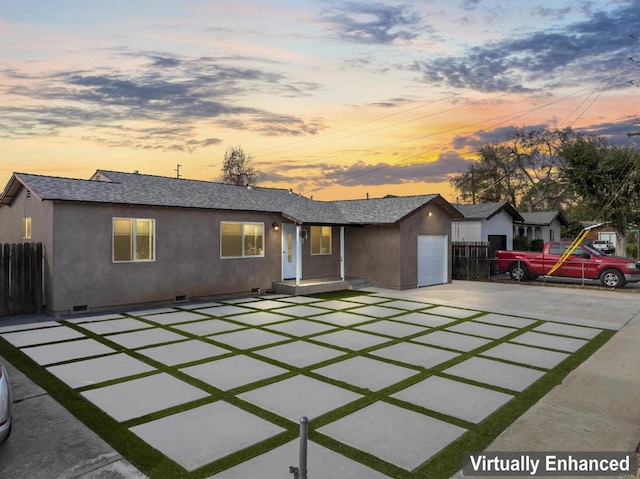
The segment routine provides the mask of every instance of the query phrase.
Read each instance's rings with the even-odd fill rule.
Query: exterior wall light
[[[275,231],[279,231],[280,227],[279,223],[277,222],[273,222],[272,225],[273,230]]]

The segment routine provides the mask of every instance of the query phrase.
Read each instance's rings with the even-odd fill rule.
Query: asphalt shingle
[[[103,170],[98,170],[90,180],[66,178],[19,173],[14,174],[16,180],[42,200],[53,200],[144,205],[225,210],[234,210],[279,213],[299,223],[344,225],[355,224],[393,224],[432,201],[448,206],[447,202],[438,195],[424,195],[341,201],[315,201],[286,189],[236,186],[221,183]],[[9,203],[12,198],[7,189],[1,199],[3,204]],[[451,216],[457,216],[455,208],[450,209]]]

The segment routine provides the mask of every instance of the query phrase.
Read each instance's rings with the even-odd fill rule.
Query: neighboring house
[[[517,237],[526,237],[529,241],[539,239],[546,241],[561,241],[561,230],[562,226],[568,226],[569,222],[565,216],[561,211],[549,211],[545,212],[534,212],[520,213],[524,220],[522,224],[513,226]]]
[[[581,223],[583,228],[591,227],[585,241],[592,243],[593,241],[598,240],[604,240],[612,242],[615,246],[617,243],[617,234],[614,228],[609,225],[610,224],[605,223],[590,221],[582,221]]]
[[[209,182],[98,170],[90,180],[85,180],[16,173],[12,176],[0,198],[0,242],[42,242],[44,251],[44,294],[46,309],[53,314],[105,310],[144,304],[179,301],[269,290],[277,283],[289,279],[296,286],[309,279],[361,277],[374,285],[402,289],[451,282],[450,236],[452,219],[461,214],[439,195],[429,195],[332,202],[315,201],[282,189],[236,186]]]
[[[463,242],[489,242],[489,257],[493,257],[496,250],[513,250],[513,243],[514,223],[521,223],[523,219],[516,209],[508,202],[494,202],[476,205],[453,204],[465,217],[452,221],[452,240]]]

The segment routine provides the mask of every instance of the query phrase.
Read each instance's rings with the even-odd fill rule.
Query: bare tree
[[[251,185],[255,185],[262,173],[251,164],[253,160],[253,155],[247,154],[240,146],[232,146],[227,149],[225,153],[223,165],[221,171],[221,178],[224,183],[244,186]]]

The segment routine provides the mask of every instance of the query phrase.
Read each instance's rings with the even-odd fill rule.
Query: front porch
[[[275,292],[279,294],[298,295],[302,295],[356,289],[360,289],[370,286],[363,278],[347,277],[343,280],[339,277],[330,277],[328,278],[320,278],[301,280],[296,284],[296,279],[280,281],[272,283],[272,287]]]

